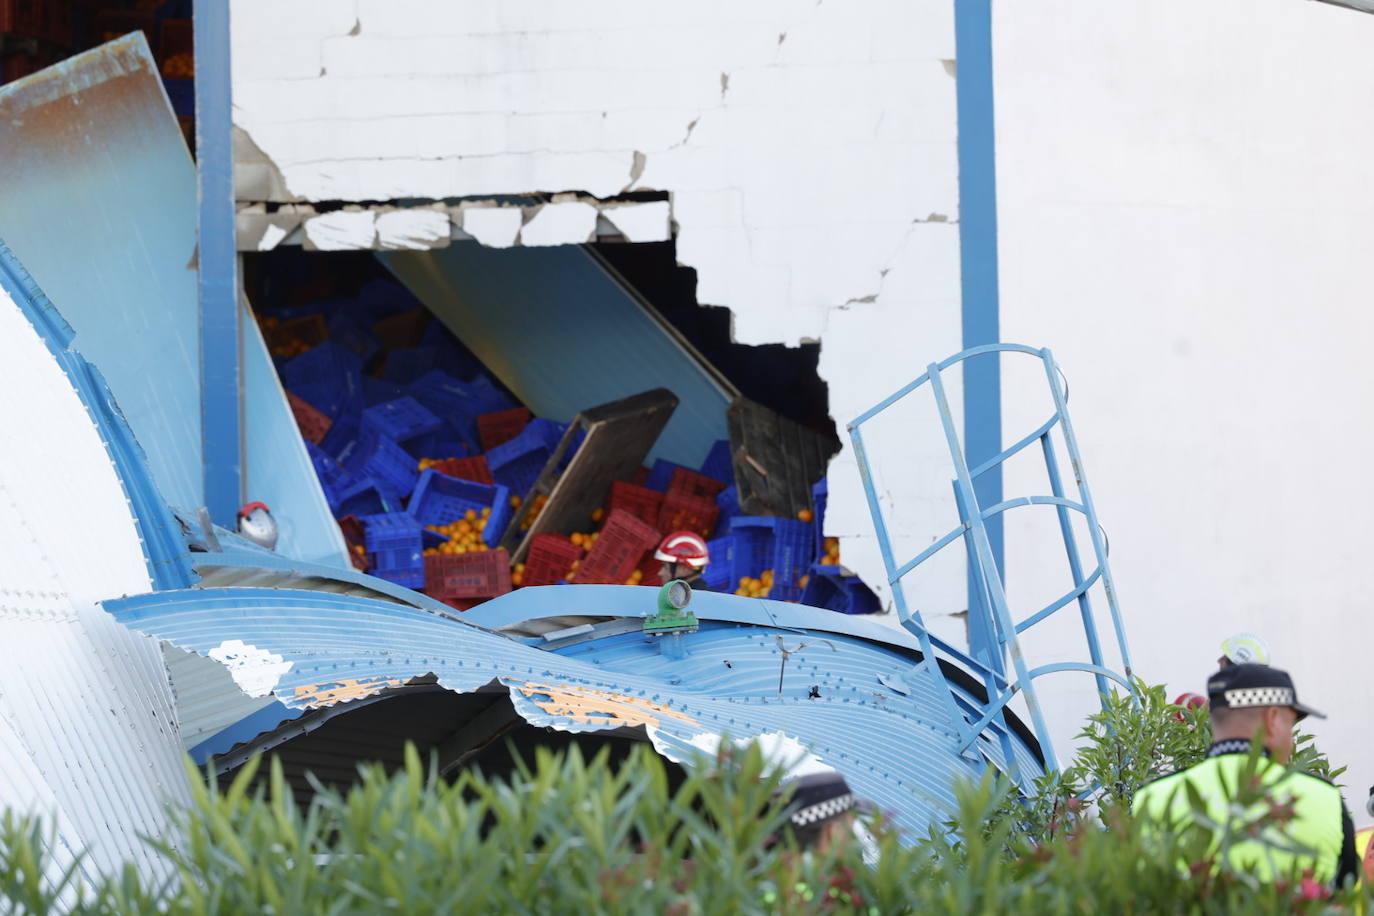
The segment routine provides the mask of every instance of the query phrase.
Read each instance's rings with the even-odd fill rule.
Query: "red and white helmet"
[[[709,563],[709,553],[704,539],[693,532],[684,530],[671,533],[665,537],[654,553],[654,558],[659,561],[683,564],[699,570]]]

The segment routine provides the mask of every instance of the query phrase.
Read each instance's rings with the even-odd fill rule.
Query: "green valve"
[[[676,633],[695,632],[698,627],[698,620],[692,612],[687,609],[692,597],[692,591],[689,585],[681,580],[672,580],[665,584],[658,593],[657,612],[644,618],[643,632],[653,635],[666,635]]]

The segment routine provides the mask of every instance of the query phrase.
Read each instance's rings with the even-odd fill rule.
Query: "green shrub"
[[[314,801],[302,811],[274,763],[264,790],[251,790],[254,770],[248,766],[224,792],[197,774],[195,804],[177,813],[172,839],[156,844],[176,871],[165,884],[151,884],[130,868],[93,888],[78,888],[72,872],[45,884],[40,826],[17,817],[0,818],[0,912],[17,914],[64,912],[112,914],[641,913],[670,914],[805,913],[1226,913],[1349,912],[1362,904],[1357,890],[1322,899],[1300,881],[1261,886],[1225,863],[1226,834],[1197,808],[1193,828],[1181,834],[1144,831],[1128,814],[1129,799],[1142,782],[1200,758],[1210,741],[1205,716],[1169,706],[1161,688],[1142,688],[1138,698],[1116,697],[1085,726],[1083,750],[1061,775],[1043,780],[1031,798],[1020,798],[1008,782],[992,776],[958,787],[958,816],[914,845],[880,822],[872,825],[876,857],[855,841],[804,852],[770,840],[784,820],[776,794],[780,780],[755,746],[727,748],[715,766],[697,768],[674,790],[663,760],[643,746],[614,766],[605,755],[539,753],[506,780],[488,779],[472,771],[447,784],[411,750],[402,770],[389,775],[374,767],[347,794],[319,787]],[[1238,795],[1238,810],[1268,809]],[[1317,767],[1326,765],[1305,742],[1306,757]]]

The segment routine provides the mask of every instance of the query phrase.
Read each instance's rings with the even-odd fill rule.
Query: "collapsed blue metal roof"
[[[953,811],[953,778],[981,772],[988,762],[1032,776],[1042,769],[1032,741],[1018,733],[1016,760],[1004,760],[999,742],[985,738],[971,756],[956,753],[957,732],[944,720],[930,667],[916,665],[914,638],[874,624],[793,605],[700,592],[693,598],[701,629],[682,637],[682,658],[660,651],[660,638],[643,634],[637,618],[655,607],[656,589],[621,586],[559,586],[523,589],[485,605],[487,623],[537,618],[553,607],[558,615],[589,613],[611,619],[565,638],[514,639],[478,625],[391,600],[293,589],[215,588],[162,592],[105,602],[105,608],[124,624],[226,664],[242,686],[272,692],[289,710],[331,707],[376,696],[432,673],[443,688],[465,694],[495,685],[506,688],[517,713],[531,724],[573,732],[643,728],[666,755],[684,761],[689,746],[708,748],[723,735],[738,739],[781,733],[808,748],[821,763],[846,773],[856,791],[892,813],[900,824],[918,832]],[[968,677],[954,683],[957,698],[973,719],[985,705],[979,686]]]

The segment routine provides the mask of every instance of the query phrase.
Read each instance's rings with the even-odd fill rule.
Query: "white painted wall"
[[[1334,713],[1319,734],[1359,787],[1373,780],[1354,725],[1370,698],[1363,672],[1362,531],[1372,495],[1359,458],[1371,442],[1357,411],[1372,391],[1361,347],[1373,321],[1358,300],[1370,289],[1371,191],[1366,162],[1374,137],[1366,99],[1374,78],[1374,18],[1302,0],[1045,1],[995,4],[1004,339],[1054,346],[1072,384],[1072,404],[1113,555],[1139,673],[1179,691],[1200,686],[1222,637],[1241,628],[1265,634],[1310,700]],[[634,188],[670,191],[680,261],[698,270],[700,302],[732,308],[737,339],[750,343],[819,339],[835,417],[842,423],[959,346],[958,239],[957,214],[951,0],[660,4],[388,0],[233,0],[236,122],[280,171],[287,198],[358,201],[575,191],[603,197]],[[928,406],[911,405],[906,422],[873,432],[883,498],[904,512],[898,550],[913,554],[951,521],[948,479]],[[1056,534],[1015,521],[1009,533],[1013,595],[1021,610],[1063,591]],[[882,577],[849,452],[832,467],[830,533],[844,535],[844,560],[874,583]],[[938,632],[959,635],[963,566],[957,559],[918,585],[917,597]],[[1008,437],[1034,412],[1014,375],[1007,382]],[[1073,732],[1082,690],[1050,687],[1063,732]]]
[[[1362,723],[1374,698],[1366,673],[1374,631],[1365,584],[1374,493],[1366,459],[1374,440],[1365,410],[1374,393],[1367,342],[1374,333],[1374,315],[1366,305],[1374,285],[1374,183],[1368,166],[1374,138],[1369,92],[1374,83],[1374,17],[1306,0],[1159,0],[1125,3],[1045,0],[995,5],[1003,335],[1055,348],[1072,384],[1072,407],[1106,529],[1139,672],[1176,690],[1200,690],[1227,634],[1252,629],[1270,641],[1277,665],[1291,669],[1303,698],[1332,716],[1313,728],[1334,758],[1350,765],[1348,797],[1359,814],[1374,771]],[[1023,590],[1048,591],[1038,572],[1052,564],[1046,545],[1012,544],[1011,580]]]

